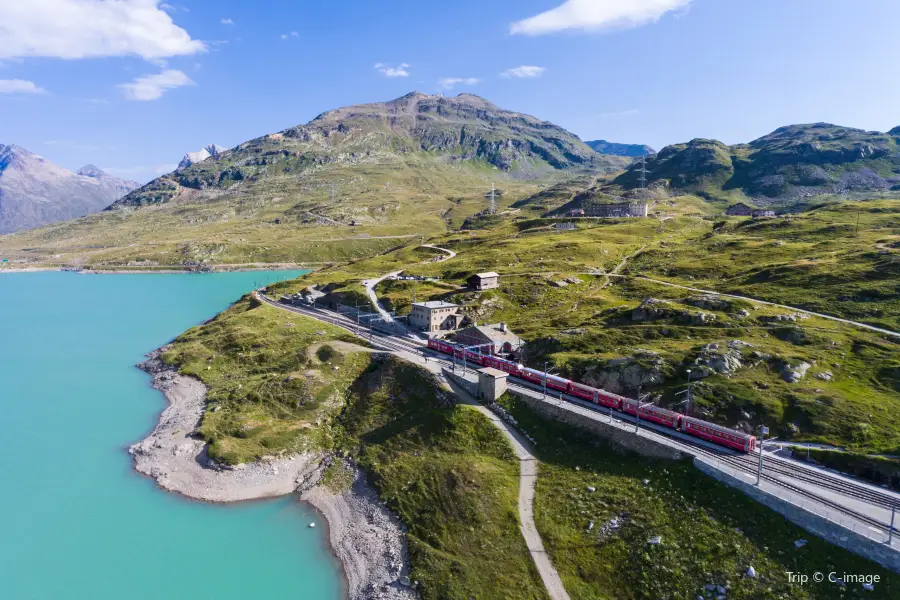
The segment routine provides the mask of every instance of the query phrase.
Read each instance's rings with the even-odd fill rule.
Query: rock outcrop
[[[796,383],[802,380],[812,365],[804,361],[792,365],[790,362],[784,362],[780,372],[780,376],[786,383]]]
[[[216,158],[227,150],[215,144],[210,144],[199,151],[186,153],[178,165],[177,169],[182,169],[203,161],[211,157]]]
[[[646,322],[662,320],[670,320],[689,325],[707,325],[713,323],[716,319],[716,315],[702,311],[692,312],[681,308],[669,302],[652,298],[648,298],[631,312],[631,320],[638,322]]]
[[[588,385],[619,394],[632,394],[641,389],[645,390],[650,387],[664,383],[672,368],[658,353],[648,350],[638,350],[631,356],[613,359],[608,361],[603,365],[592,365],[587,368],[582,380]]]
[[[755,346],[741,340],[731,340],[724,347],[718,343],[711,343],[699,349],[696,355],[690,362],[688,368],[692,369],[692,377],[697,378],[704,378],[714,374],[730,375],[744,367],[745,360],[744,351]]]

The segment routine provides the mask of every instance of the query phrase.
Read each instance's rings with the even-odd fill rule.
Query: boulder
[[[706,310],[723,311],[728,311],[731,307],[731,303],[721,296],[710,294],[706,294],[687,298],[683,302],[686,304]]]
[[[814,378],[815,377],[820,380],[825,381],[830,381],[834,378],[832,372],[828,371],[818,373],[814,374]]]
[[[801,362],[795,365],[791,365],[790,363],[785,363],[780,373],[781,378],[788,383],[796,383],[802,380],[812,365],[806,362]]]

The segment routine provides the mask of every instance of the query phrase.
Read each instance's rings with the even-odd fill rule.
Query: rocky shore
[[[345,468],[352,471],[352,485],[337,494],[320,484],[327,456],[320,453],[309,453],[233,467],[219,465],[208,458],[206,443],[195,434],[205,407],[206,388],[200,381],[180,374],[165,365],[161,359],[163,348],[151,353],[139,367],[153,376],[153,387],[164,393],[170,405],[161,414],[159,422],[149,436],[128,449],[134,460],[136,470],[152,478],[163,488],[194,499],[212,502],[232,502],[278,496],[302,491],[302,498],[317,508],[328,521],[331,547],[344,568],[349,600],[375,599],[406,600],[418,597],[408,581],[409,566],[405,533],[399,520],[385,507],[360,471],[354,465],[346,464]]]
[[[405,528],[396,516],[383,505],[374,489],[366,482],[365,475],[355,466],[346,462],[343,467],[350,472],[352,484],[343,491],[335,492],[322,485],[317,485],[300,496],[320,511],[329,523],[329,540],[333,551],[342,564],[348,587],[348,597],[352,600],[412,600],[418,597],[410,580]]]

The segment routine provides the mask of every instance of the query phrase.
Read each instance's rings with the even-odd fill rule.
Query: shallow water
[[[299,272],[262,272],[189,275],[91,275],[45,272],[0,275],[0,515],[0,599],[23,599],[273,599],[330,600],[340,597],[340,570],[324,544],[325,526],[312,509],[290,498],[233,505],[204,505],[164,491],[133,471],[126,447],[148,434],[165,404],[165,398],[149,386],[149,377],[134,367],[148,352],[218,312],[254,286],[295,276]]]

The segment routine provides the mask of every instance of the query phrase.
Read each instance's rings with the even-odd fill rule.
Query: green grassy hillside
[[[659,404],[674,406],[687,383],[687,368],[694,374],[695,413],[726,425],[754,429],[765,422],[783,439],[818,441],[870,453],[900,453],[900,398],[897,393],[897,339],[825,319],[793,315],[793,311],[737,300],[711,301],[702,294],[640,278],[647,277],[703,289],[733,292],[900,329],[896,268],[900,263],[900,202],[887,200],[822,206],[783,220],[753,221],[746,219],[717,220],[699,215],[696,197],[683,197],[666,207],[672,218],[584,221],[575,231],[557,232],[550,221],[529,217],[529,209],[505,215],[491,228],[447,234],[430,241],[459,252],[457,258],[436,262],[412,246],[312,274],[299,281],[276,286],[277,291],[295,291],[314,283],[327,284],[326,292],[353,291],[362,279],[395,270],[437,279],[419,282],[385,280],[377,290],[391,308],[407,313],[413,298],[457,301],[476,322],[505,322],[528,341],[526,362],[537,366],[550,359],[564,374],[622,393],[651,392]],[[481,293],[470,292],[462,286],[470,274],[490,270],[501,273],[501,288]]]
[[[900,191],[900,147],[896,130],[887,133],[871,132],[823,123],[783,127],[748,144],[729,146],[715,140],[698,139],[664,148],[656,155],[647,159],[647,178],[649,187],[675,194],[697,193],[712,201],[723,203],[750,198],[762,205],[777,204],[781,205],[804,204],[811,197],[823,195],[846,196]],[[640,187],[640,174],[635,165],[609,185],[610,191],[635,190]]]

